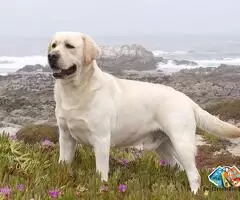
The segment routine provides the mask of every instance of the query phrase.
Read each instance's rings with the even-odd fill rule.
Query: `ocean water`
[[[187,68],[192,68],[193,66],[180,65],[176,66],[170,59],[187,60],[198,62],[198,67],[216,67],[221,64],[240,65],[240,35],[169,35],[147,36],[92,36],[95,41],[100,45],[131,44],[139,44],[152,51],[155,56],[163,57],[170,60],[167,64],[163,64],[159,63],[158,68],[163,69],[171,69],[176,70]],[[46,56],[48,43],[49,41],[48,37],[30,37],[8,36],[0,36],[0,74],[3,75],[14,72],[18,69],[23,67],[26,65],[32,65],[36,64],[47,65],[47,60]]]
[[[159,63],[157,68],[160,69],[167,69],[174,72],[174,71],[178,71],[181,69],[188,69],[200,67],[217,67],[221,65],[221,64],[232,65],[236,65],[240,66],[240,52],[239,54],[235,53],[229,54],[231,53],[209,52],[194,52],[190,51],[190,52],[186,51],[182,51],[168,52],[162,51],[156,50],[158,51],[153,51],[153,54],[157,57],[161,57],[168,58],[169,60],[166,64],[160,63]],[[199,65],[194,66],[188,65],[175,65],[173,61],[171,60],[186,60],[193,61]]]

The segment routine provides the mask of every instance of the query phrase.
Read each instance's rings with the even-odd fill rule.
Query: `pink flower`
[[[160,165],[162,166],[166,166],[167,165],[167,161],[163,160],[160,160]]]
[[[58,191],[60,190],[50,190],[48,193],[50,197],[54,198],[58,198],[60,192]]]
[[[127,166],[129,163],[130,162],[126,159],[122,159],[121,161],[120,159],[120,163],[124,166]]]
[[[17,136],[15,135],[10,135],[9,138],[13,140],[17,140]]]
[[[10,195],[12,190],[10,189],[12,188],[6,187],[2,188],[0,188],[0,194],[2,194],[6,196],[9,196]]]
[[[54,143],[49,140],[45,139],[47,140],[45,140],[40,143],[44,146],[54,146]]]
[[[17,188],[19,191],[23,191],[25,187],[24,186],[23,184],[19,184],[18,183]]]
[[[100,192],[107,192],[108,190],[109,189],[107,185],[104,185],[100,187]]]
[[[142,153],[139,151],[138,150],[135,154],[135,156],[138,160],[139,159],[142,157]]]
[[[126,192],[127,188],[128,187],[124,184],[120,184],[118,187],[119,192]]]

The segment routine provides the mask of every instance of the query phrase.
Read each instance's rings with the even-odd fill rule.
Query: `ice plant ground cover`
[[[0,200],[4,199],[19,200],[28,200],[32,199],[36,200],[59,199],[73,200],[78,199],[110,199],[108,200],[117,199],[135,200],[149,199],[153,200],[170,199],[174,200],[179,199],[226,199],[231,200],[240,199],[240,194],[239,190],[230,191],[222,190],[216,191],[217,188],[209,182],[207,177],[209,173],[206,169],[201,169],[202,184],[201,191],[195,196],[190,192],[186,174],[174,168],[170,168],[164,161],[159,159],[153,152],[144,152],[142,153],[137,150],[132,149],[124,150],[113,148],[111,152],[110,165],[110,178],[108,183],[101,183],[99,176],[95,172],[95,163],[93,151],[90,147],[78,147],[75,159],[71,166],[63,165],[58,165],[58,146],[48,141],[32,145],[27,145],[17,140],[4,136],[0,136]]]

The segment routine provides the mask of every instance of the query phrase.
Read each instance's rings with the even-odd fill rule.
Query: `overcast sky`
[[[94,35],[102,36],[107,35],[147,35],[145,34],[158,35],[164,33],[202,33],[206,34],[213,33],[240,33],[240,0],[83,0],[1,0],[0,11],[0,35],[38,36],[47,36],[56,31],[68,30],[73,31],[79,31]]]

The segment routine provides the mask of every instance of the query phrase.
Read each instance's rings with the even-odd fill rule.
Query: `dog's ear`
[[[84,47],[83,49],[84,63],[85,66],[90,65],[93,60],[97,59],[98,55],[99,57],[100,51],[100,50],[97,45],[89,36],[85,35],[83,35]]]

